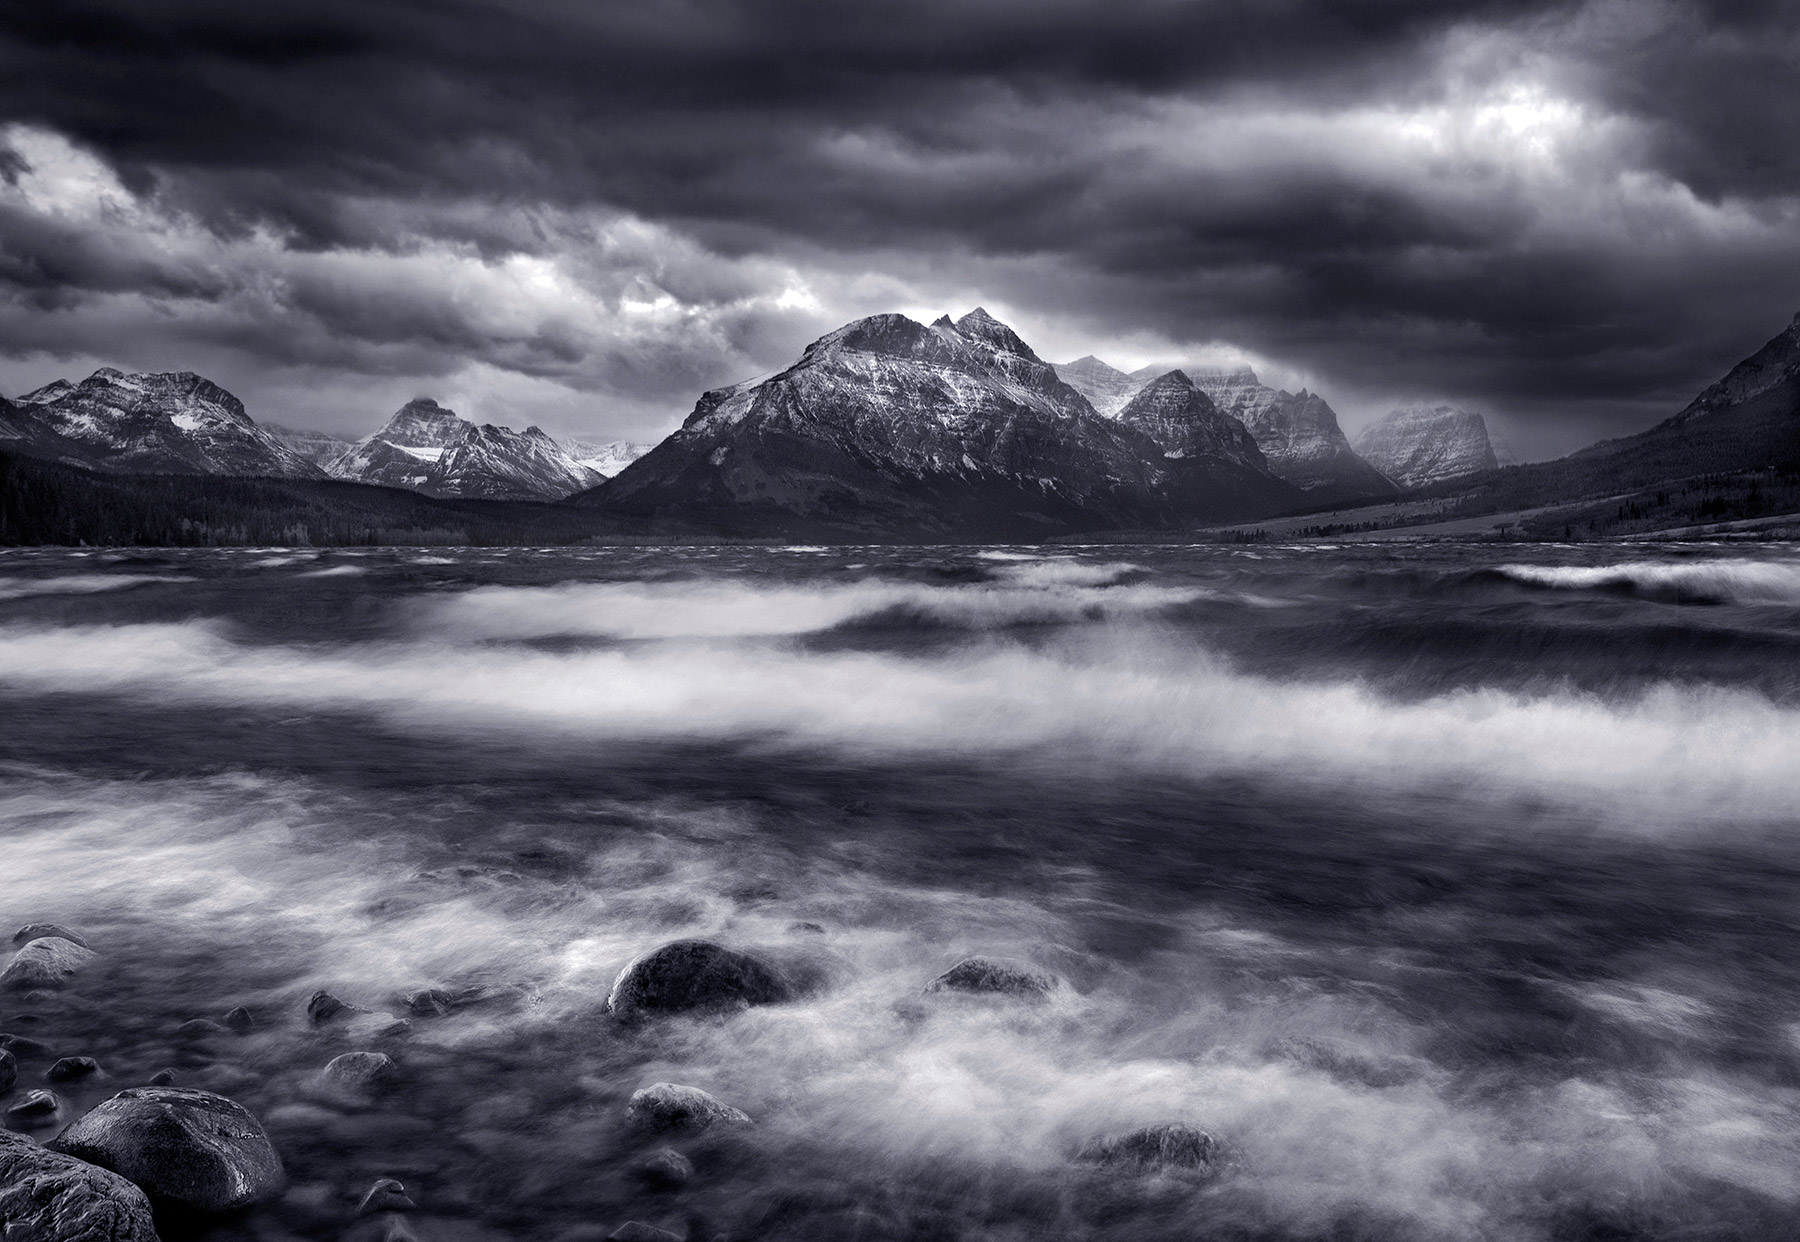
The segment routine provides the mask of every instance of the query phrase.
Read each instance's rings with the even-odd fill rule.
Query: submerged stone
[[[793,987],[781,974],[758,958],[703,940],[682,940],[668,943],[631,961],[620,974],[607,1001],[608,1010],[621,1018],[704,1009],[736,1008],[786,1001],[793,995]]]
[[[144,1193],[127,1179],[69,1155],[51,1151],[22,1136],[0,1130],[0,1234],[9,1242],[157,1242],[150,1204]]]
[[[59,938],[70,942],[84,949],[91,949],[91,944],[80,934],[60,925],[52,923],[38,923],[23,926],[15,934],[11,942],[16,946],[21,946],[34,940],[48,938]]]
[[[63,986],[98,955],[79,944],[61,937],[47,936],[30,940],[22,946],[0,976],[0,987],[20,989]]]
[[[247,1008],[239,1006],[230,1010],[224,1015],[223,1024],[228,1030],[240,1035],[249,1033],[256,1025],[253,1017]]]
[[[753,1121],[748,1115],[698,1088],[659,1081],[635,1092],[627,1104],[627,1116],[634,1125],[644,1129],[675,1130],[690,1133],[703,1132],[716,1125],[750,1125]]]
[[[686,1184],[692,1177],[694,1170],[691,1161],[681,1153],[670,1147],[661,1147],[640,1160],[634,1167],[634,1171],[645,1184],[656,1189],[676,1189]]]
[[[278,1194],[286,1182],[282,1165],[260,1124],[246,1109],[229,1099],[204,1091],[170,1087],[131,1088],[105,1101],[66,1128],[49,1146],[123,1175],[143,1189],[155,1203],[201,1213],[221,1213],[245,1207]]]
[[[406,1193],[404,1185],[396,1179],[384,1178],[376,1181],[365,1194],[359,1204],[357,1211],[358,1217],[383,1212],[397,1212],[414,1210],[416,1205]]]
[[[1141,1171],[1153,1171],[1178,1168],[1209,1171],[1220,1157],[1220,1145],[1212,1135],[1183,1123],[1166,1123],[1141,1128],[1124,1134],[1095,1139],[1086,1144],[1078,1154],[1081,1160],[1106,1166]]]
[[[393,1059],[382,1053],[359,1051],[342,1054],[332,1059],[319,1073],[314,1084],[326,1095],[353,1101],[366,1101],[393,1083],[398,1076],[398,1068]]]
[[[927,983],[924,990],[927,994],[948,991],[1017,996],[1044,996],[1060,985],[1059,978],[1019,959],[975,956],[964,959]]]
[[[61,1106],[61,1099],[52,1091],[40,1089],[30,1091],[19,1101],[8,1108],[5,1115],[8,1124],[43,1125],[56,1116]]]
[[[46,1071],[45,1077],[48,1081],[57,1082],[75,1081],[96,1076],[101,1073],[99,1063],[92,1057],[79,1056],[61,1058]]]

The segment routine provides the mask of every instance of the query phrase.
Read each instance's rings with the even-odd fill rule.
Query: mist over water
[[[290,1171],[289,1193],[207,1237],[338,1239],[374,1177],[406,1180],[425,1240],[595,1238],[626,1219],[735,1238],[1750,1239],[1800,1236],[1800,957],[1794,950],[1800,869],[1800,554],[1789,548],[1296,548],[383,550],[0,554],[1,909],[82,929],[102,955],[66,991],[0,998],[0,1028],[103,1063],[106,1081],[70,1087],[64,1119],[161,1069],[242,1101],[264,1120]],[[630,1026],[604,1012],[613,978],[637,953],[685,936],[755,952],[810,986],[793,1002]],[[624,1124],[630,1093],[659,1080],[704,1088],[753,1117],[749,1130],[683,1142],[696,1174],[679,1193],[646,1188],[629,1170],[653,1143]],[[1077,1159],[1089,1140],[1169,1120],[1207,1129],[1226,1153],[1214,1174],[1134,1173]],[[1042,1002],[923,993],[927,981],[970,953],[1021,958],[1063,980]],[[402,1071],[391,1092],[355,1102],[319,1090],[318,1069],[352,1046],[388,1051]],[[315,1027],[303,1010],[318,988],[396,1018]],[[184,1042],[175,1027],[243,1004],[257,1017],[252,1034]],[[401,998],[426,987],[480,999],[442,1015],[410,1012]],[[22,1089],[49,1061],[21,1058]]]

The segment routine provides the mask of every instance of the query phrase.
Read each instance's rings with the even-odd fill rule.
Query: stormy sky
[[[674,426],[702,389],[778,369],[818,334],[864,313],[994,310],[1053,361],[1093,352],[1127,368],[1154,361],[1249,360],[1274,381],[1324,392],[1352,428],[1404,399],[1447,399],[1488,414],[1527,457],[1553,454],[1663,418],[1800,311],[1800,25],[1789,1],[1501,3],[1472,0],[536,0],[47,0],[0,7],[0,387],[9,394],[98,366],[201,370],[240,394],[256,418],[361,435],[411,395],[431,395],[478,419],[601,438],[654,438]]]

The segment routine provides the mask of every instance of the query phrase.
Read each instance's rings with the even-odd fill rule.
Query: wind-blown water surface
[[[1796,1236],[1800,1121],[1800,554],[1784,548],[728,549],[4,554],[0,559],[1,911],[79,927],[103,954],[66,993],[0,1000],[0,1028],[103,1062],[108,1080],[72,1088],[66,1116],[161,1069],[242,1100],[268,1124],[294,1184],[283,1200],[211,1229],[212,1237],[337,1238],[373,1177],[402,1177],[438,1239],[597,1237],[626,1218],[736,1238],[1763,1238]],[[715,938],[821,981],[805,998],[735,1013],[622,1027],[603,1011],[607,987],[633,954],[680,936]],[[630,1092],[657,1080],[701,1086],[754,1117],[750,1131],[690,1144],[695,1177],[680,1193],[647,1189],[627,1172],[644,1146],[622,1120]],[[1168,1120],[1216,1134],[1227,1158],[1215,1175],[1133,1175],[1075,1159],[1087,1139]],[[972,952],[1025,958],[1066,981],[1045,1003],[920,994],[925,981]],[[318,1067],[352,1045],[388,1050],[403,1076],[386,1096],[361,1106],[318,1092]],[[311,1026],[303,1007],[317,988],[411,1023]],[[243,1004],[257,1017],[253,1034],[183,1042],[175,1027]],[[407,1013],[406,993],[487,986],[487,999],[440,1016]]]

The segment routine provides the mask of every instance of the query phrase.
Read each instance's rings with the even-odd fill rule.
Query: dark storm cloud
[[[36,306],[137,289],[152,299],[214,306],[209,332],[279,362],[445,374],[465,359],[677,410],[697,388],[781,361],[838,318],[875,309],[883,290],[996,299],[1069,333],[1236,343],[1362,393],[1438,393],[1598,431],[1663,412],[1780,326],[1800,301],[1797,27],[1780,3],[1280,1],[1250,5],[1149,0],[812,0],[550,3],[88,0],[0,12],[0,100],[5,116],[98,152],[142,209],[179,224],[187,255],[55,219],[0,220],[0,282]],[[556,279],[517,265],[521,258],[553,263]]]

